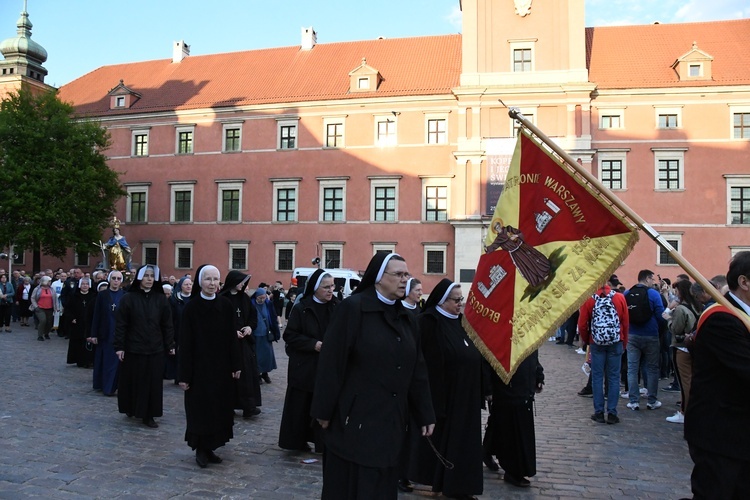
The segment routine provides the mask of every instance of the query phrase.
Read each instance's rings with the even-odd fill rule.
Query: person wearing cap
[[[164,353],[165,349],[174,355],[174,334],[170,307],[161,286],[154,286],[160,282],[159,267],[152,265],[144,265],[138,269],[136,276],[128,291],[119,302],[116,312],[114,347],[117,356],[121,362],[121,368],[118,386],[118,408],[120,413],[141,418],[144,424],[151,428],[158,428],[154,418],[163,415],[163,389]]]
[[[234,307],[227,298],[218,294],[220,286],[220,272],[214,265],[203,265],[198,268],[196,285],[193,289],[190,302],[186,305],[181,323],[178,374],[179,385],[183,389],[187,426],[184,439],[196,454],[196,463],[203,469],[210,463],[221,463],[222,459],[213,452],[233,438],[234,413],[233,409],[236,392],[235,381],[240,378],[242,361],[233,316]]]
[[[310,413],[319,356],[323,346],[324,336],[334,310],[340,301],[334,296],[334,278],[322,269],[317,269],[307,278],[304,296],[298,305],[293,307],[283,337],[286,344],[286,352],[289,358],[288,367],[287,388],[282,415],[279,436],[279,447],[289,450],[311,451],[308,443],[313,442],[317,452],[322,452],[323,445],[320,434],[320,426],[316,423],[312,424]]]
[[[422,349],[428,371],[432,403],[436,416],[436,424],[432,441],[439,454],[454,464],[454,468],[447,468],[438,460],[429,443],[423,440],[413,449],[409,478],[421,484],[432,485],[432,492],[440,492],[448,498],[470,498],[483,493],[482,448],[482,428],[481,411],[485,397],[491,398],[489,375],[483,379],[483,358],[463,327],[461,310],[464,298],[460,285],[446,278],[440,281],[430,294],[418,321]]]
[[[95,302],[94,311],[91,327],[91,342],[96,345],[93,375],[93,389],[101,392],[106,396],[112,396],[116,393],[120,363],[113,346],[115,323],[115,312],[125,292],[122,288],[123,274],[119,271],[115,270],[110,272],[105,283],[109,283],[109,288],[100,291]]]
[[[395,500],[398,495],[398,463],[410,412],[419,426],[423,436],[431,436],[436,418],[432,408],[428,378],[417,331],[416,318],[401,305],[407,281],[410,277],[405,260],[397,254],[378,253],[372,258],[356,291],[336,307],[325,335],[325,347],[321,350],[312,402],[311,413],[324,430],[324,459],[322,499],[364,499]]]

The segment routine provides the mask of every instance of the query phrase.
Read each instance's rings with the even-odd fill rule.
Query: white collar
[[[458,319],[459,316],[448,312],[443,309],[439,304],[437,307],[436,305],[436,310],[442,315],[448,318],[453,319]]]
[[[740,299],[740,298],[730,291],[729,290],[729,295],[735,300],[744,311],[746,314],[750,315],[750,305],[747,304]]]
[[[384,296],[376,289],[377,298],[382,302],[388,305],[394,305],[396,302],[395,298],[394,300],[388,299]]]
[[[404,300],[402,300],[402,305],[406,308],[411,310],[415,310],[417,307],[417,305],[415,304],[410,304]]]
[[[205,294],[201,290],[200,295],[201,297],[206,300],[213,300],[216,298],[216,294],[212,295],[214,296],[209,296]]]

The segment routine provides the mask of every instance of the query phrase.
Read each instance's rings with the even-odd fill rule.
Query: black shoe
[[[559,340],[554,344],[559,345],[565,344],[565,342],[563,341],[559,341]]]
[[[590,416],[591,420],[592,420],[598,423],[605,423],[604,413],[602,412],[597,412]]]
[[[268,373],[267,372],[262,374],[261,373],[261,377],[265,382],[266,383],[270,384],[271,382],[271,380]]]
[[[245,418],[251,418],[260,414],[261,410],[260,409],[256,407],[251,410],[247,410],[243,411],[242,417]]]
[[[45,334],[44,338],[48,340],[52,340],[51,339],[49,334]]]
[[[530,481],[523,477],[518,478],[509,474],[505,472],[503,480],[517,487],[530,487]]]
[[[402,492],[408,493],[413,491],[413,488],[411,484],[408,479],[403,479],[403,478],[398,480],[398,484],[397,485],[398,489]]]
[[[196,457],[195,459],[197,464],[202,468],[206,468],[208,464],[209,459],[207,453],[201,450],[196,450]]]
[[[483,458],[483,461],[486,467],[490,470],[495,472],[499,471],[499,466],[495,460],[493,458],[491,454],[485,454]]]
[[[593,393],[592,389],[588,387],[584,387],[582,390],[577,393],[577,395],[583,397],[591,398],[593,397]]]
[[[217,464],[222,463],[223,460],[211,450],[210,450],[206,452],[206,457],[207,455],[208,462]]]
[[[152,417],[144,417],[142,420],[144,425],[145,425],[150,428],[158,428],[158,425]]]
[[[662,388],[661,390],[667,392],[680,392],[680,390],[679,386],[675,386],[671,384],[667,386]]]
[[[40,341],[44,341],[44,338],[42,336],[38,336],[37,340]]]
[[[608,414],[607,415],[607,424],[615,424],[620,423],[620,420],[618,416],[610,413]]]

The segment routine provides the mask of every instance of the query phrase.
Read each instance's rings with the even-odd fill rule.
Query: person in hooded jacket
[[[417,332],[416,318],[402,306],[406,283],[410,277],[405,260],[397,254],[377,253],[371,260],[357,290],[337,306],[325,334],[325,347],[321,350],[316,377],[311,413],[324,430],[324,456],[322,499],[372,500],[395,500],[398,496],[398,461],[405,437],[409,412],[413,414],[424,437],[433,433],[435,418],[431,403],[429,384]]]
[[[185,409],[187,424],[184,441],[196,452],[196,462],[202,468],[207,467],[208,463],[221,463],[222,459],[214,453],[215,449],[225,444],[233,437],[235,388],[234,382],[241,376],[241,358],[236,329],[232,316],[233,306],[227,298],[218,295],[220,284],[220,273],[215,266],[205,265],[198,268],[196,275],[197,279],[190,301],[185,308],[181,323],[179,359],[179,385],[185,392]]]
[[[251,277],[239,271],[233,270],[228,273],[223,287],[219,294],[229,300],[233,304],[232,318],[237,336],[242,362],[242,368],[240,377],[236,383],[237,395],[234,407],[243,411],[243,418],[250,418],[262,413],[258,407],[262,405],[260,386],[260,380],[255,349],[255,339],[251,332],[257,328],[257,314],[251,300],[245,290]]]
[[[306,282],[305,293],[299,304],[293,307],[283,336],[286,346],[286,352],[289,358],[288,367],[287,387],[279,434],[279,447],[290,450],[310,451],[309,442],[314,442],[316,452],[322,452],[322,442],[319,425],[311,418],[310,413],[319,354],[323,345],[324,335],[334,309],[339,301],[334,295],[334,277],[319,268],[311,274]]]
[[[160,280],[159,267],[152,265],[143,265],[138,271],[135,278],[128,291],[119,302],[116,312],[114,343],[115,351],[121,363],[121,368],[118,387],[118,408],[120,413],[141,418],[144,424],[151,428],[159,427],[154,418],[163,415],[163,389],[164,351],[170,351],[174,355],[174,336],[171,309],[161,286],[155,286]]]

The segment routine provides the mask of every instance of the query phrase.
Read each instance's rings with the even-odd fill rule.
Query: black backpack
[[[629,318],[630,324],[641,325],[645,324],[653,317],[653,311],[648,296],[648,288],[644,286],[636,285],[629,289],[629,291],[626,295],[626,299],[628,307]]]

